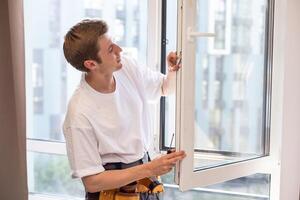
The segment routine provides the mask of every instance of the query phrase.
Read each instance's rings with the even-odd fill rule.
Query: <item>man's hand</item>
[[[160,157],[150,162],[140,165],[125,169],[119,170],[106,170],[100,173],[88,176],[82,178],[86,191],[91,192],[97,192],[121,187],[135,181],[148,177],[156,176],[164,174],[170,171],[177,161],[181,160],[187,155],[182,151],[174,152]]]
[[[181,58],[177,56],[176,52],[170,52],[167,57],[168,66],[168,70],[169,72],[178,71],[181,66],[181,61],[180,63]]]
[[[172,169],[175,165],[177,161],[181,161],[186,155],[184,151],[177,151],[179,152],[174,152],[166,155],[160,156],[162,157],[157,158],[150,162],[145,164],[146,166],[147,164],[147,168],[149,171],[149,175],[152,176],[159,176],[167,173],[172,170]]]

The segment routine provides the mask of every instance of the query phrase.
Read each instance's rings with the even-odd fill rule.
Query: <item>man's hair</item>
[[[108,27],[106,23],[102,20],[95,20],[85,19],[74,26],[69,30],[65,36],[64,41],[63,47],[64,55],[66,59],[72,66],[81,71],[87,72],[89,71],[84,65],[84,61],[89,59],[94,60],[101,63],[101,59],[96,55],[100,49],[98,42],[99,37],[103,35],[108,32]]]

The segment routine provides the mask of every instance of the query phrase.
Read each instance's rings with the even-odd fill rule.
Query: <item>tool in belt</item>
[[[163,185],[159,181],[157,177],[147,177],[140,180],[131,183],[127,185],[120,188],[109,190],[102,191],[97,193],[86,193],[86,200],[159,200],[158,194],[164,191]],[[116,170],[129,168],[135,166],[151,161],[147,152],[144,157],[141,159],[132,163],[127,164],[119,162],[117,163],[108,163],[103,167],[107,170]]]

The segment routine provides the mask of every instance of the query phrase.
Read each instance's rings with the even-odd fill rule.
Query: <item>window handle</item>
[[[192,30],[192,27],[188,27],[187,32],[187,38],[189,42],[194,42],[194,38],[197,37],[215,37],[216,35],[215,33],[205,32],[196,32]]]

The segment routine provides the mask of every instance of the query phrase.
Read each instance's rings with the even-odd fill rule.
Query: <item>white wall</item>
[[[300,200],[300,196],[299,192],[300,188],[300,38],[300,0],[286,0],[285,15],[286,17],[282,21],[285,32],[284,47],[281,52],[284,54],[284,83],[283,87],[284,91],[283,102],[283,132],[281,152],[281,170],[280,193],[280,200]]]

